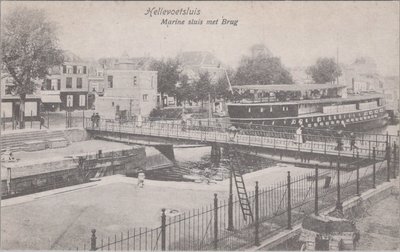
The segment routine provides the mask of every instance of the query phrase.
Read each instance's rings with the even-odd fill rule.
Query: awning
[[[62,103],[59,95],[42,95],[41,99],[42,101],[42,103]]]

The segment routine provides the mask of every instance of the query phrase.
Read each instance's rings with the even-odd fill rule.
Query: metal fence
[[[373,149],[375,148],[377,159],[383,159],[386,152],[386,147],[399,141],[397,136],[389,139],[396,139],[392,143],[388,141],[389,137],[386,137],[379,140],[369,140],[355,139],[352,145],[352,139],[344,137],[337,137],[308,134],[304,135],[305,142],[297,143],[296,135],[291,133],[261,130],[242,131],[234,133],[224,128],[192,124],[189,122],[183,124],[176,121],[151,121],[147,120],[122,123],[111,120],[100,120],[95,124],[91,120],[87,119],[85,123],[86,129],[102,132],[109,132],[118,134],[121,138],[121,134],[141,135],[205,142],[211,142],[229,144],[235,144],[243,146],[269,148],[306,153],[314,153],[334,155],[340,155],[354,158],[357,153],[363,158],[371,158]]]
[[[260,240],[272,236],[285,229],[290,229],[308,215],[312,213],[318,214],[322,210],[326,210],[336,205],[336,208],[341,210],[343,201],[358,196],[363,192],[373,189],[378,185],[398,176],[399,158],[398,148],[394,147],[387,159],[382,161],[374,160],[375,154],[372,158],[373,163],[365,167],[360,167],[366,160],[357,156],[352,163],[344,165],[339,160],[333,170],[323,170],[316,165],[313,172],[298,176],[291,176],[289,171],[285,181],[281,181],[267,187],[260,188],[257,181],[253,191],[248,192],[248,198],[254,214],[254,221],[249,218],[244,220],[238,199],[234,197],[231,189],[228,199],[221,200],[214,194],[212,204],[183,213],[172,213],[163,209],[160,220],[161,226],[150,229],[137,228],[130,232],[99,239],[96,234],[96,230],[92,230],[90,246],[79,247],[75,249],[108,250],[231,250],[245,249],[255,245],[259,245]]]

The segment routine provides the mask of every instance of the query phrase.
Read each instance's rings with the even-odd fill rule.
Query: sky
[[[318,57],[335,57],[339,49],[339,62],[346,64],[352,63],[356,57],[365,56],[373,58],[376,62],[380,73],[386,75],[399,75],[399,1],[375,2],[371,1],[361,2],[257,2],[188,2],[159,2],[155,1],[139,2],[96,1],[51,1],[17,2],[1,1],[1,17],[14,8],[24,6],[45,10],[50,20],[57,22],[59,42],[61,47],[74,53],[83,58],[94,59],[105,57],[119,57],[125,52],[132,57],[151,56],[156,58],[171,57],[182,51],[211,51],[225,64],[235,67],[243,55],[249,53],[250,45],[264,43],[275,56],[280,57],[286,67],[307,66],[314,64]],[[148,9],[153,7],[157,9],[173,10],[182,8],[201,11],[199,15],[145,15]],[[185,20],[185,25],[165,25],[160,23],[166,18],[172,20]],[[221,25],[223,18],[230,20],[238,20],[236,25]],[[190,19],[203,20],[203,25],[187,25]],[[205,20],[216,20],[220,23],[216,25],[207,25]]]

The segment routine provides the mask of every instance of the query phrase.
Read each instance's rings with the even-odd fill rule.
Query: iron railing
[[[221,200],[214,194],[213,203],[207,206],[182,213],[166,213],[164,209],[161,215],[161,224],[158,228],[147,229],[143,232],[127,233],[121,234],[119,239],[116,235],[99,241],[93,229],[90,250],[227,250],[245,249],[258,244],[260,240],[270,237],[285,229],[289,229],[299,222],[306,216],[312,213],[318,214],[319,209],[327,210],[335,206],[340,208],[342,202],[356,196],[385,182],[398,175],[398,147],[393,145],[394,149],[392,163],[387,161],[391,159],[377,161],[372,157],[371,164],[365,167],[360,166],[366,161],[359,156],[355,157],[352,163],[345,165],[348,170],[342,170],[342,164],[338,156],[336,169],[319,171],[319,167],[315,165],[315,172],[311,172],[298,176],[291,176],[289,171],[286,181],[281,181],[270,186],[259,189],[257,183],[254,191],[249,192],[249,200],[251,207],[255,210],[254,222],[249,219],[244,220],[238,199],[228,200]],[[146,246],[143,242],[139,247],[131,244],[146,240]],[[166,216],[170,214],[174,216]]]

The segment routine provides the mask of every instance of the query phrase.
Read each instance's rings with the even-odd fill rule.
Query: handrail
[[[355,156],[357,150],[362,157],[371,157],[372,149],[375,146],[378,156],[385,152],[386,148],[386,142],[382,141],[369,141],[356,140],[356,150],[350,147],[350,141],[343,140],[350,140],[343,137],[336,137],[316,135],[305,135],[306,142],[300,141],[294,133],[255,130],[249,131],[239,131],[235,133],[223,128],[208,126],[191,125],[190,123],[184,124],[175,122],[171,123],[166,121],[144,121],[140,122],[136,121],[122,123],[115,121],[103,119],[99,121],[99,126],[93,126],[89,120],[86,124],[86,128],[101,131],[108,131],[120,133],[128,133],[144,135],[201,141],[228,143],[233,143],[243,145],[266,147],[271,147],[272,143],[274,148],[305,152],[310,152],[328,154],[326,153],[337,155],[339,152],[348,156]]]

